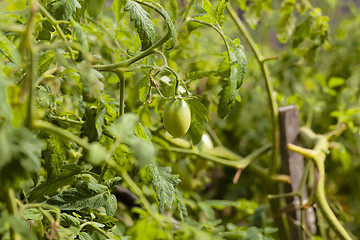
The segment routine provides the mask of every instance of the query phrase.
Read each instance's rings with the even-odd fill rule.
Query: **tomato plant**
[[[360,234],[360,194],[354,186],[360,185],[359,171],[360,127],[359,111],[360,18],[358,1],[310,1],[146,0],[3,0],[0,6],[0,239],[282,239],[356,239]],[[293,118],[285,118],[278,109],[286,109],[295,104],[300,113]],[[291,142],[288,137],[295,129],[289,129],[298,119],[301,127]],[[287,171],[295,165],[286,158],[295,154],[300,160],[292,171]]]

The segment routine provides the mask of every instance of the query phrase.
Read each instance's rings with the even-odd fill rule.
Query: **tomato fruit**
[[[165,129],[174,137],[179,138],[185,135],[187,132],[190,126],[191,122],[191,115],[189,107],[187,103],[182,99],[173,99],[168,102],[164,110],[163,121]]]

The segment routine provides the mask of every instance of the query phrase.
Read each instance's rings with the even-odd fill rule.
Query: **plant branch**
[[[82,224],[81,224],[78,231],[79,232],[86,226],[91,226],[93,228],[98,232],[104,236],[105,238],[110,239],[114,239],[102,229],[97,226],[98,223],[96,222],[86,222]]]
[[[60,137],[67,139],[74,142],[81,147],[87,150],[91,149],[90,148],[90,145],[86,139],[83,139],[65,130],[50,123],[41,120],[37,120],[33,122],[33,128],[38,130],[46,132],[50,132]]]
[[[328,152],[330,145],[328,139],[336,133],[335,136],[338,136],[344,128],[343,126],[340,126],[338,130],[331,131],[331,134],[323,135],[317,135],[310,131],[308,131],[311,136],[316,135],[317,139],[316,143],[313,149],[308,149],[300,147],[295,147],[291,143],[288,147],[288,149],[296,152],[302,154],[302,155],[311,159],[314,161],[318,171],[318,179],[315,191],[314,198],[318,208],[325,219],[333,231],[337,234],[340,239],[345,240],[349,240],[353,239],[341,224],[331,209],[326,199],[325,188],[325,161],[326,157],[325,153]],[[307,132],[302,132],[303,134]]]
[[[133,180],[124,169],[119,169],[119,173],[120,172],[122,177],[124,180],[129,186],[137,196],[147,211],[157,222],[162,223],[163,223],[163,220],[159,214],[157,214],[151,206],[151,205],[146,198],[142,191],[136,184]]]
[[[120,89],[120,97],[119,112],[119,116],[122,116],[124,114],[125,110],[125,81],[124,72],[122,70],[116,69],[115,72],[117,75],[119,79]]]

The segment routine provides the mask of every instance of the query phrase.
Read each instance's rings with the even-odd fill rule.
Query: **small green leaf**
[[[236,81],[231,81],[230,78],[225,78],[223,79],[222,80],[222,89],[219,94],[220,98],[219,101],[218,110],[217,110],[219,117],[224,118],[226,117],[232,108],[235,103],[236,85]]]
[[[263,240],[263,237],[261,233],[256,227],[250,227],[246,232],[246,234],[243,239],[246,240]]]
[[[120,181],[121,181],[121,177],[117,176],[115,177],[114,177],[110,179],[105,181],[104,183],[110,190],[116,188]]]
[[[215,21],[220,24],[224,21],[224,12],[226,5],[227,0],[220,0],[215,10],[213,15],[215,16]]]
[[[39,56],[38,64],[38,68],[39,76],[41,76],[47,69],[52,63],[54,63],[55,56],[55,52],[51,50],[50,50],[43,53]]]
[[[209,14],[211,22],[209,23],[213,23],[213,7],[210,1],[208,0],[199,0],[200,6]]]
[[[62,168],[63,163],[65,156],[65,151],[64,146],[61,142],[59,138],[52,134],[49,134],[45,140],[46,144],[46,148],[42,151],[42,156],[44,160],[45,164],[44,167],[47,173],[47,181],[49,182],[55,179],[56,177],[60,172]]]
[[[143,51],[150,47],[152,44],[155,38],[155,27],[152,21],[151,21],[149,13],[144,10],[141,5],[131,0],[130,0],[126,3],[125,7],[125,11],[129,11],[130,13],[130,19],[135,22],[135,26],[141,40],[142,47],[142,51]]]
[[[20,188],[22,182],[31,178],[31,174],[36,174],[40,171],[41,167],[40,156],[41,158],[41,151],[45,144],[40,140],[37,137],[32,131],[24,127],[14,128],[2,125],[0,128],[0,150],[1,154],[0,169],[0,193],[9,188]]]
[[[181,192],[177,189],[175,189],[175,197],[178,204],[177,204],[180,215],[181,220],[184,220],[188,215],[188,213],[182,196]]]
[[[244,48],[241,44],[240,46],[236,46],[236,48],[232,50],[230,54],[231,66],[231,72],[230,77],[231,81],[236,81],[236,89],[240,88],[246,76],[247,70],[247,61]]]
[[[191,72],[186,75],[186,81],[191,81],[201,79],[207,77],[216,76],[220,76],[223,74],[219,71],[215,70],[200,70],[192,72]]]

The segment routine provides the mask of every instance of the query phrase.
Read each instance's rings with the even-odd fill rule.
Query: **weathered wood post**
[[[282,173],[290,175],[291,179],[291,183],[284,186],[284,192],[289,193],[298,191],[304,172],[304,160],[302,155],[288,150],[287,145],[291,143],[299,146],[299,137],[300,129],[298,108],[294,105],[289,106],[281,107],[280,106],[279,111],[280,149],[282,166],[281,171]],[[299,196],[293,196],[286,198],[287,204],[294,206],[295,210],[286,212],[288,219],[292,219],[294,221],[290,221],[290,235],[292,240],[302,240],[301,216],[301,212],[300,208],[301,204]],[[315,214],[313,208],[309,207],[306,211],[306,218],[304,222],[310,233],[315,233],[316,229],[315,222]],[[302,194],[302,202],[306,201],[308,197],[306,189],[304,187]]]

